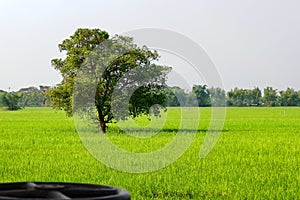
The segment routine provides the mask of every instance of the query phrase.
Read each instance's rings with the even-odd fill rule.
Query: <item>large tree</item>
[[[86,111],[84,107],[86,102],[73,99],[73,92],[77,98],[84,98],[91,86],[89,83],[96,81],[96,88],[94,94],[94,104],[97,111],[97,119],[99,123],[99,127],[105,133],[108,123],[117,120],[125,119],[128,117],[135,117],[141,114],[150,114],[150,110],[156,103],[166,107],[166,95],[164,91],[167,73],[170,71],[170,67],[160,66],[153,63],[159,56],[157,52],[149,50],[146,46],[140,47],[133,43],[133,38],[117,35],[110,38],[107,32],[99,29],[79,29],[69,38],[64,40],[59,46],[60,51],[66,52],[66,59],[53,59],[52,64],[61,74],[63,79],[60,84],[53,88],[48,94],[51,98],[52,106],[65,110],[68,115],[72,115],[72,105],[74,101],[77,103],[76,107]],[[76,90],[86,90],[84,91],[73,91],[74,87],[78,81],[81,82],[81,88]],[[87,74],[86,77],[81,75],[83,68]],[[112,105],[117,105],[117,109],[113,113]],[[129,101],[126,101],[126,95],[130,95]],[[90,73],[94,77],[93,81],[90,80]],[[157,110],[153,114],[160,114]],[[81,73],[80,79],[76,76]]]

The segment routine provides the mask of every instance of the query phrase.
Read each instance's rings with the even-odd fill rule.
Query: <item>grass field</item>
[[[223,132],[212,152],[202,159],[199,158],[199,151],[209,124],[209,108],[200,108],[201,118],[201,125],[194,141],[189,149],[173,164],[161,170],[150,173],[138,174],[125,173],[107,167],[92,157],[82,144],[76,131],[72,118],[66,118],[64,113],[54,111],[50,108],[29,108],[19,111],[12,112],[0,110],[0,182],[31,181],[56,181],[79,182],[111,185],[127,189],[131,193],[132,199],[299,199],[300,185],[300,107],[277,107],[275,108],[227,108],[227,114]],[[108,133],[111,140],[126,149],[142,153],[147,147],[159,148],[170,141],[174,134],[166,131],[147,141],[141,140],[138,146],[136,139],[130,140],[126,135],[112,132]],[[168,112],[178,113],[178,109],[173,108]]]

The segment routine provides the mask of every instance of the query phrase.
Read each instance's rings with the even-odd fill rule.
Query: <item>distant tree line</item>
[[[209,87],[206,85],[194,85],[191,91],[188,92],[181,88],[176,86],[168,88],[166,97],[167,105],[171,107],[182,106],[197,106],[201,107],[218,106],[234,106],[238,107],[255,106],[300,106],[300,91],[297,91],[292,88],[288,88],[285,90],[278,90],[271,87],[267,87],[262,90],[257,87],[250,89],[234,88],[227,92],[223,89],[216,87]],[[51,106],[50,98],[47,94],[50,88],[49,86],[40,86],[39,88],[33,87],[23,88],[16,92],[7,92],[0,89],[0,107],[6,107],[10,110],[17,110],[23,107],[40,107]]]
[[[20,109],[24,107],[39,107],[50,106],[50,102],[49,97],[47,97],[46,93],[50,87],[48,86],[40,86],[39,88],[33,87],[23,88],[16,92],[8,92],[1,90],[0,91],[0,107],[6,107],[10,110],[16,110]]]
[[[217,88],[212,87],[210,88],[206,85],[194,85],[191,92],[186,92],[183,88],[175,87],[170,87],[167,96],[167,102],[168,106],[190,106],[197,105],[201,107],[212,106],[237,106],[241,107],[250,106],[300,106],[300,91],[296,91],[292,88],[288,88],[285,90],[278,91],[278,90],[271,87],[267,87],[262,90],[255,86],[253,89],[248,89],[234,88],[227,92],[223,89],[217,87]]]

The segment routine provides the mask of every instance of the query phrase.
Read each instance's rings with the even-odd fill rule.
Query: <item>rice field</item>
[[[199,158],[199,151],[209,125],[210,117],[210,108],[200,108],[201,123],[192,144],[183,155],[172,164],[160,170],[148,173],[128,173],[115,170],[106,166],[93,157],[86,149],[82,143],[77,132],[72,118],[67,118],[64,113],[47,108],[28,108],[18,111],[10,111],[0,110],[0,182],[33,181],[55,181],[89,183],[109,185],[123,188],[129,191],[133,199],[298,199],[300,187],[300,107],[257,107],[237,108],[228,108],[223,132],[213,150],[204,158]],[[164,130],[150,139],[134,138],[120,132],[116,127],[112,126],[107,134],[110,140],[117,145],[132,152],[146,152],[161,148],[171,141],[175,134],[177,117],[180,113],[178,108],[168,108],[168,115],[174,116],[174,122],[165,125]],[[195,109],[190,108],[192,112],[199,112]]]

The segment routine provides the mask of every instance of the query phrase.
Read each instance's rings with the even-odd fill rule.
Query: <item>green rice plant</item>
[[[127,189],[131,193],[132,199],[295,199],[299,198],[300,178],[300,147],[300,107],[276,107],[272,108],[250,107],[248,108],[227,108],[227,114],[223,132],[213,150],[204,158],[199,158],[199,151],[208,128],[210,119],[210,108],[200,108],[200,124],[194,141],[184,154],[172,164],[156,172],[136,174],[121,172],[106,166],[93,157],[85,148],[81,141],[75,128],[73,118],[67,118],[63,112],[54,111],[50,108],[28,108],[18,111],[10,111],[0,110],[0,182],[30,181],[56,181],[90,183],[110,185]],[[180,108],[169,108],[168,113],[169,117],[161,131],[149,138],[135,138],[123,133],[113,124],[107,135],[110,140],[119,147],[132,152],[148,152],[161,148],[170,142],[175,135],[178,127],[180,112]],[[139,123],[143,126],[147,125],[147,119],[141,118]],[[193,112],[198,112],[197,109],[189,108]]]

